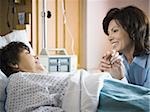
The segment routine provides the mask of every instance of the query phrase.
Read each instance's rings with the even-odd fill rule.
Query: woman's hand
[[[123,73],[124,67],[123,69],[124,66],[118,52],[114,51],[107,51],[105,55],[104,53],[104,55],[100,61],[99,70],[101,70],[103,72],[109,72],[112,76],[114,78],[118,79],[122,79],[124,77]]]

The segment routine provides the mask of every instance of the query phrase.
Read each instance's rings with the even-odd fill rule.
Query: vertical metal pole
[[[43,2],[43,8],[42,6],[43,10],[42,8],[42,15],[41,13],[42,17],[42,49],[40,55],[48,55],[47,48],[47,17],[46,4],[46,0],[41,1]]]
[[[42,48],[47,49],[47,22],[46,13],[47,15],[46,8],[46,0],[43,0],[43,5],[42,18],[42,39],[43,37],[42,42]]]

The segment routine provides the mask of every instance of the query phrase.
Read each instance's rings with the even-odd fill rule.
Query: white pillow
[[[6,37],[1,37],[0,35],[0,48],[6,45],[7,44],[8,44],[6,39],[4,38]]]
[[[14,30],[14,31],[4,36],[8,44],[9,43],[13,41],[19,41],[24,43],[29,47],[31,54],[34,54],[33,50],[28,40],[27,34],[27,30]]]

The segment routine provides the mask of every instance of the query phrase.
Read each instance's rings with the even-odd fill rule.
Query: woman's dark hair
[[[18,71],[20,70],[13,68],[15,67],[10,66],[13,65],[18,64],[19,62],[19,54],[24,50],[28,50],[30,53],[29,47],[23,43],[21,42],[12,42],[10,43],[4,47],[0,49],[0,68],[3,73],[7,76],[9,77],[12,73],[20,72]]]
[[[103,20],[103,29],[106,35],[107,34],[108,36],[108,27],[111,20],[114,20],[122,26],[124,30],[128,33],[130,38],[134,41],[135,41],[135,47],[134,56],[145,54],[145,53],[148,54],[150,53],[150,49],[149,32],[149,22],[148,18],[144,13],[143,11],[138,8],[134,6],[128,6],[120,9],[116,8],[113,8],[109,10],[106,16]]]

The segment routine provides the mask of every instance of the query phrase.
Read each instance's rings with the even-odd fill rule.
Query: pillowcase
[[[29,42],[27,36],[27,32],[28,34],[27,30],[14,30],[14,31],[4,36],[5,40],[6,38],[7,43],[9,43],[15,41],[19,41],[24,43],[29,47],[31,54],[34,54],[33,50]]]
[[[1,37],[0,35],[0,48],[6,45],[7,44],[8,44],[6,39],[4,38],[6,37]]]

